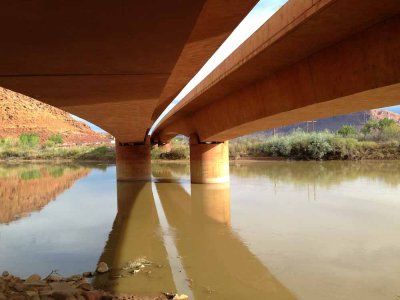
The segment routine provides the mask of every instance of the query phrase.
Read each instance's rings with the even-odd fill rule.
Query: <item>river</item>
[[[93,164],[64,164],[46,163],[0,164],[0,272],[6,270],[23,278],[35,272],[44,276],[55,270],[65,276],[94,270],[100,260],[112,267],[112,272],[97,276],[93,281],[96,286],[115,292],[149,295],[164,291],[184,293],[197,300],[210,299],[399,299],[400,289],[400,161],[326,162],[244,162],[231,164],[230,184],[190,185],[188,164],[166,162],[152,165],[153,182],[115,182],[115,165]],[[122,270],[128,262],[144,257],[152,264],[135,274]]]

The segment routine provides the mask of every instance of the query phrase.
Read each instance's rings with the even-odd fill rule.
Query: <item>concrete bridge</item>
[[[192,183],[225,182],[229,175],[228,140],[248,133],[307,120],[398,104],[400,96],[400,4],[398,0],[291,0],[285,5],[177,105],[158,126],[151,138],[147,134],[150,127],[165,108],[215,51],[255,4],[256,0],[231,0],[228,6],[224,0],[156,1],[147,4],[142,1],[126,1],[94,0],[57,2],[42,0],[33,2],[18,0],[4,0],[0,16],[2,44],[0,51],[0,86],[22,93],[75,114],[105,129],[117,138],[117,177],[122,180],[145,180],[150,178],[150,148],[152,143],[165,143],[179,133],[190,137]]]

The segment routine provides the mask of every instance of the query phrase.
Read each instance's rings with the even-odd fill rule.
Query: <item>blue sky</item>
[[[199,83],[209,74],[242,43],[263,24],[282,6],[288,1],[286,0],[260,0],[254,8],[245,18],[221,46],[200,70],[184,88],[166,109],[155,122],[150,132],[151,135],[157,125],[168,112],[178,103]],[[89,122],[75,116],[73,117],[86,123],[94,130],[101,133],[103,130]],[[400,113],[400,105],[384,109]]]
[[[88,121],[86,121],[86,120],[71,114],[72,118],[73,118],[86,124],[93,130],[96,132],[105,132],[104,130]]]

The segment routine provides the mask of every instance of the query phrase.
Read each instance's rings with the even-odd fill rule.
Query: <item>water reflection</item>
[[[182,258],[183,265],[189,278],[193,280],[191,288],[196,299],[294,299],[294,297],[249,250],[233,231],[230,226],[230,198],[229,185],[210,184],[196,185],[191,185],[191,196],[178,183],[171,184],[161,183],[156,186],[166,216],[169,224],[174,229],[176,246]]]
[[[108,289],[118,293],[123,293],[134,292],[138,294],[158,294],[162,291],[176,291],[167,257],[167,253],[161,235],[159,221],[153,198],[151,187],[151,183],[131,182],[117,182],[118,211],[106,244],[104,251],[99,260],[105,262],[113,267],[114,271],[109,274],[105,274],[96,278],[96,285],[100,287],[107,287]],[[151,269],[151,273],[140,272],[136,275],[128,274],[122,278],[113,278],[121,274],[120,269],[130,261],[135,260],[142,257],[145,257],[160,266]]]
[[[337,185],[343,182],[355,181],[360,179],[364,179],[381,181],[391,186],[396,186],[400,185],[400,161],[331,161],[325,162],[305,161],[293,162],[285,161],[261,162],[235,163],[231,169],[231,175],[243,178],[265,178],[274,183],[288,183],[298,185],[316,185],[326,187]]]
[[[106,262],[114,268],[114,272],[100,276],[96,280],[96,285],[105,287],[119,293],[133,292],[139,294],[159,293],[161,291],[184,292],[189,293],[196,299],[265,299],[269,297],[276,299],[294,299],[293,295],[287,290],[249,250],[245,244],[235,235],[230,226],[230,193],[228,184],[191,185],[191,195],[179,183],[153,183],[153,190],[157,195],[152,194],[151,183],[139,183],[119,182],[117,186],[118,194],[118,212],[103,253],[99,260]],[[122,278],[117,277],[122,273],[121,269],[128,262],[144,256],[159,266],[150,268],[151,273],[144,271],[134,275],[125,274]],[[162,204],[157,207],[157,200]]]
[[[6,269],[22,277],[35,273],[45,276],[55,268],[64,276],[94,270],[98,261],[105,261],[114,268],[112,272],[95,278],[96,285],[118,292],[134,292],[138,294],[157,294],[162,291],[186,293],[192,299],[341,299],[395,299],[400,293],[400,234],[400,162],[280,162],[237,163],[232,165],[230,184],[190,185],[188,164],[163,163],[153,165],[154,183],[115,183],[115,166],[47,164],[0,165],[0,218],[4,224],[0,224],[0,271]],[[144,256],[155,263],[134,276],[120,270],[127,262]]]
[[[20,165],[4,164],[0,166],[0,223],[7,224],[28,215],[32,212],[40,210],[60,194],[71,187],[77,180],[88,175],[90,170],[89,168],[70,165]]]

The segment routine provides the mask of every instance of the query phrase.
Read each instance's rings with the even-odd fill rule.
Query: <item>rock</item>
[[[63,280],[63,277],[57,274],[53,273],[54,274],[50,274],[46,279],[47,281],[54,282],[58,282]]]
[[[188,296],[184,294],[180,295],[176,294],[173,299],[174,300],[188,300],[189,298]]]
[[[68,292],[72,294],[78,291],[77,290],[72,284],[71,284],[67,282],[50,282],[49,285],[53,291],[59,291]]]
[[[100,262],[97,267],[96,271],[99,273],[105,273],[109,271],[109,269],[108,265],[104,262]]]
[[[78,288],[79,288],[86,291],[90,291],[94,289],[89,283],[83,283],[79,285]]]
[[[18,292],[22,292],[25,291],[25,286],[23,284],[19,283],[16,283],[9,286],[14,290]]]
[[[37,274],[34,274],[30,276],[24,281],[27,283],[36,282],[41,280],[41,276]]]
[[[80,121],[74,119],[66,112],[23,95],[18,95],[12,91],[0,87],[0,132],[5,135],[11,138],[13,137],[18,138],[21,133],[33,131],[40,136],[41,140],[46,141],[50,135],[63,133],[64,143],[74,144],[91,143],[103,142],[109,143],[109,139],[106,135],[97,133],[90,129],[90,127]],[[25,126],[16,126],[23,124]],[[6,121],[2,121],[2,117]]]
[[[56,300],[60,300],[75,299],[75,298],[72,293],[65,291],[54,291],[51,296]],[[73,297],[72,299],[70,298]]]
[[[82,294],[86,300],[101,300],[103,296],[103,293],[99,291],[85,291],[87,292],[83,292]]]
[[[94,276],[96,274],[93,272],[85,272],[81,275],[86,278],[90,278]]]
[[[33,291],[29,290],[30,291],[26,291],[26,295],[31,298],[38,297],[38,293],[37,291]]]
[[[7,271],[4,271],[2,274],[3,277],[7,277],[11,274]]]
[[[7,299],[16,300],[25,300],[26,298],[26,297],[20,294],[14,294],[10,295]]]
[[[0,300],[6,300],[7,299],[5,295],[3,295],[5,294],[0,292]]]
[[[74,274],[76,275],[73,275],[67,278],[66,280],[69,281],[78,281],[82,279],[83,278],[82,275],[78,274]]]
[[[173,299],[176,295],[176,294],[165,292],[163,293],[167,299]]]
[[[52,296],[50,295],[54,292],[53,291],[49,289],[49,290],[47,289],[45,290],[40,290],[39,293],[40,297],[43,298],[47,297],[48,296]]]
[[[44,287],[48,284],[46,282],[42,280],[37,280],[39,281],[28,281],[30,282],[26,281],[25,280],[24,285],[26,285],[30,287]]]

